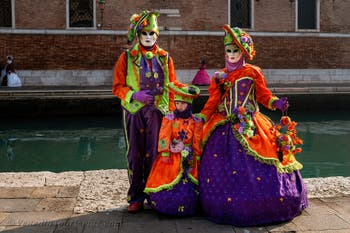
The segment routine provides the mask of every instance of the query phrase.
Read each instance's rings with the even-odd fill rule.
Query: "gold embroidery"
[[[150,78],[152,74],[151,73],[149,70],[147,73],[146,71],[145,77]]]

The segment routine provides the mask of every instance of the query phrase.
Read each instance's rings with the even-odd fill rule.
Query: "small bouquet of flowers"
[[[246,108],[245,108],[241,106],[239,107],[234,109],[232,115],[228,116],[228,120],[232,122],[234,127],[241,135],[245,135],[249,138],[253,137],[255,134],[255,126],[254,124],[252,115],[253,113]]]
[[[192,163],[194,162],[193,159],[193,151],[191,147],[190,146],[186,146],[181,152],[181,155],[183,159],[183,167],[185,171],[190,171],[193,167],[194,164]]]
[[[297,133],[295,127],[298,124],[294,121],[292,121],[290,117],[286,116],[282,116],[280,120],[280,124],[275,124],[276,136],[277,150],[279,159],[281,162],[285,160],[290,160],[292,155],[293,156],[297,153],[301,152],[303,150],[297,145],[302,145],[303,141],[297,136]]]

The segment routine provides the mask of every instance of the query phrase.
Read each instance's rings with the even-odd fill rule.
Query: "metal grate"
[[[70,0],[69,3],[69,26],[72,27],[93,27],[93,18],[94,20],[93,13],[93,0]]]
[[[11,10],[12,12],[11,0],[0,0],[0,27],[12,27],[12,15]]]
[[[251,0],[231,0],[231,21],[230,23],[232,27],[249,28],[251,28]]]

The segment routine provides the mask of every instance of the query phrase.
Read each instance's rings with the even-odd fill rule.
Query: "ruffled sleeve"
[[[273,110],[272,103],[279,97],[274,96],[268,88],[267,89],[265,78],[260,68],[253,66],[254,68],[254,75],[253,73],[254,78],[254,82],[255,90],[256,100],[267,108]]]

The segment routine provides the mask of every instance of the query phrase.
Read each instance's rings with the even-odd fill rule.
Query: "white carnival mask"
[[[235,63],[239,61],[242,55],[242,51],[239,49],[237,45],[233,44],[229,45],[226,45],[225,48],[225,52],[227,59],[230,63]]]
[[[154,31],[141,31],[140,36],[139,34],[140,43],[145,47],[151,47],[156,43],[158,36]]]

